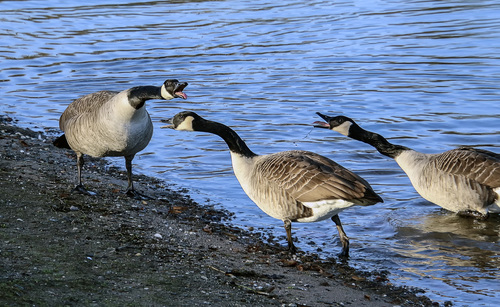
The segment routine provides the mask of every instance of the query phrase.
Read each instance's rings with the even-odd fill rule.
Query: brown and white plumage
[[[363,205],[369,205],[381,200],[373,191],[365,180],[331,160],[327,158],[312,152],[295,150],[253,157],[251,168],[242,167],[238,162],[240,154],[232,152],[231,154],[236,175],[246,193],[263,211],[274,218],[302,222],[311,222],[323,220],[331,217],[342,210],[354,204]]]
[[[381,153],[394,159],[407,175],[418,193],[427,200],[450,211],[456,212],[462,215],[469,215],[480,218],[486,218],[489,212],[500,212],[500,155],[489,151],[464,147],[447,151],[439,154],[429,154],[421,153],[406,147],[392,144],[378,134],[363,129],[350,118],[343,116],[331,117],[318,113],[327,123],[316,122],[317,127],[328,128],[354,139],[364,142],[373,146]]]
[[[290,250],[295,251],[291,236],[291,222],[312,222],[331,219],[336,223],[343,247],[342,256],[348,256],[349,243],[338,216],[339,212],[353,205],[372,205],[383,200],[373,190],[365,180],[331,160],[327,158],[312,152],[295,150],[266,155],[257,155],[251,151],[240,137],[230,128],[222,124],[204,119],[195,113],[191,112],[182,112],[175,115],[171,120],[172,125],[166,126],[177,130],[198,131],[213,133],[224,139],[230,150],[234,172],[244,191],[257,206],[267,214],[284,222]]]
[[[60,117],[59,125],[64,134],[53,142],[57,147],[73,149],[77,155],[78,183],[75,190],[87,194],[91,194],[82,186],[81,175],[81,169],[83,165],[83,155],[86,154],[94,157],[117,156],[125,157],[128,180],[127,195],[137,198],[141,198],[141,194],[134,190],[132,178],[132,161],[136,153],[144,149],[148,145],[153,133],[153,126],[149,115],[145,107],[145,101],[152,99],[158,99],[169,100],[177,97],[186,99],[186,95],[182,91],[188,83],[180,83],[176,80],[172,79],[164,82],[160,87],[154,86],[138,86],[120,92],[106,91],[101,91],[87,95],[77,99],[71,103]]]

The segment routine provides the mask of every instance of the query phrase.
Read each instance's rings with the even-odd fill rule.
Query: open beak
[[[320,121],[316,121],[314,122],[313,123],[314,127],[317,128],[323,128],[330,129],[330,125],[328,123]]]
[[[317,121],[313,123],[314,127],[319,128],[323,128],[330,129],[329,121],[330,117],[326,115],[319,113],[321,112],[317,112],[315,113],[327,122]]]
[[[172,122],[173,118],[168,118],[170,119],[162,119],[161,122],[164,123],[168,123],[168,125],[162,126],[159,128],[167,128],[174,129],[174,126]]]
[[[174,94],[173,96],[177,98],[187,99],[187,95],[183,92],[184,88],[189,84],[186,82],[180,82],[182,83],[177,83],[177,84],[174,90]]]

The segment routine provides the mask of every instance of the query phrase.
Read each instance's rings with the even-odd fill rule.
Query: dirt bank
[[[86,185],[89,189],[98,192],[98,196],[86,196],[70,192],[75,182],[76,167],[73,152],[52,147],[51,139],[40,133],[18,128],[10,118],[2,116],[0,120],[0,305],[5,306],[110,306],[200,306],[204,305],[225,306],[429,306],[433,303],[415,290],[391,286],[389,272],[361,272],[334,260],[323,260],[301,253],[294,257],[287,254],[282,247],[263,243],[259,235],[229,226],[230,214],[216,210],[209,205],[195,204],[186,193],[177,191],[164,182],[144,176],[136,176],[138,189],[156,199],[149,202],[133,200],[122,194],[127,182],[125,172],[108,165],[101,159],[87,159],[84,173]]]

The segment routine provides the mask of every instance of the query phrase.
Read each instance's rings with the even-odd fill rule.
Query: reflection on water
[[[440,281],[449,286],[457,288],[469,295],[480,294],[492,297],[497,296],[500,261],[500,246],[498,246],[500,229],[500,217],[496,214],[486,221],[479,221],[467,218],[462,218],[450,213],[441,211],[434,214],[423,216],[412,220],[410,225],[397,227],[395,238],[398,242],[395,249],[402,258],[401,262],[405,264],[405,271],[425,279],[431,278]],[[436,285],[437,289],[442,290],[442,286]]]
[[[495,244],[487,244],[498,242],[498,229],[487,228],[492,226],[498,228],[498,225],[488,225],[489,223],[473,221],[468,221],[464,222],[462,218],[453,217],[441,219],[442,215],[438,215],[428,216],[424,221],[425,225],[419,229],[407,226],[397,228],[397,233],[396,240],[398,237],[407,238],[411,238],[413,249],[405,252],[401,251],[401,253],[414,258],[421,258],[420,254],[424,254],[428,251],[429,243],[432,243],[434,250],[429,254],[432,254],[433,261],[442,261],[447,266],[472,266],[482,270],[486,268],[498,268],[500,259],[489,259],[500,250]],[[479,244],[474,244],[474,241],[483,242]],[[484,262],[485,258],[490,260]]]
[[[395,142],[428,153],[442,152],[460,145],[476,146],[499,153],[500,47],[500,5],[494,1],[307,1],[161,1],[147,2],[122,0],[88,1],[3,1],[0,23],[0,86],[2,93],[0,112],[10,114],[24,126],[57,129],[59,115],[74,98],[99,90],[121,90],[137,85],[159,85],[167,76],[188,81],[188,101],[147,102],[155,127],[155,133],[149,146],[134,159],[134,169],[191,189],[199,201],[211,200],[236,213],[235,223],[274,233],[285,242],[282,223],[266,216],[247,198],[232,173],[229,154],[223,141],[212,135],[160,129],[160,120],[183,110],[190,109],[209,119],[222,122],[234,128],[255,152],[263,154],[292,149],[310,150],[333,159],[363,176],[384,199],[385,203],[365,208],[351,208],[340,215],[353,246],[350,264],[369,269],[379,268],[393,271],[392,282],[425,288],[434,300],[452,300],[456,305],[493,304],[499,299],[499,218],[479,222],[460,218],[422,200],[395,162],[379,154],[369,146],[327,131],[311,128],[316,112],[349,115],[366,129],[378,132]],[[330,256],[338,251],[338,240],[333,224],[326,222],[312,224],[293,224],[299,248]],[[109,159],[122,168],[122,159]]]

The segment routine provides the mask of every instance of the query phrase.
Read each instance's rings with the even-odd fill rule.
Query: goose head
[[[315,113],[327,122],[318,121],[314,122],[314,127],[320,128],[324,128],[336,131],[346,136],[349,136],[350,132],[353,127],[359,127],[351,118],[344,116],[339,116],[331,117],[317,112]]]
[[[178,98],[187,99],[187,95],[183,92],[184,88],[189,84],[186,82],[179,82],[178,80],[174,79],[167,79],[161,87],[161,97],[166,100],[170,100],[174,98]]]
[[[185,131],[197,131],[196,126],[201,123],[204,119],[197,114],[191,111],[185,111],[178,113],[173,117],[169,119],[161,121],[170,124],[160,127],[162,128],[168,128],[176,130]]]

